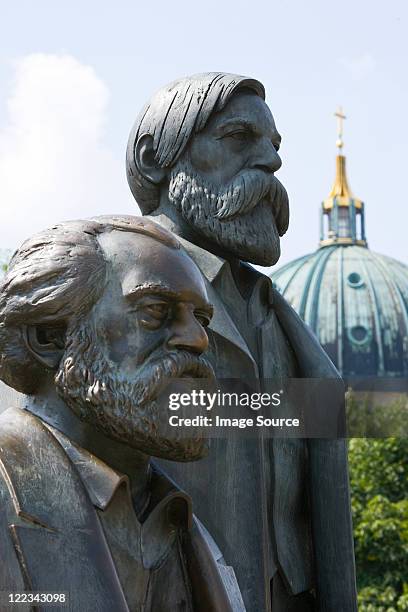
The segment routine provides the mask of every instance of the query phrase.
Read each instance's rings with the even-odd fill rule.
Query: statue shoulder
[[[26,434],[28,429],[25,424],[31,422],[31,415],[22,409],[9,408],[0,415],[0,555],[3,561],[0,565],[0,590],[20,592],[24,591],[26,587],[25,580],[16,552],[15,527],[22,524],[25,520],[21,516],[20,491],[13,473],[12,465],[24,475],[24,471],[21,467],[18,457],[24,450],[25,445],[29,444],[29,440]]]
[[[21,408],[9,408],[0,415],[0,485],[4,493],[8,491],[13,503],[17,514],[27,509],[34,510],[43,506],[40,498],[48,495],[49,483],[58,479],[58,473],[71,472],[73,467],[60,444],[39,418],[28,411]],[[36,514],[30,510],[29,514]],[[32,483],[36,483],[35,488]]]
[[[20,448],[30,442],[32,436],[39,437],[47,435],[47,430],[39,418],[35,416],[26,409],[12,407],[5,410],[0,416],[0,457],[10,453],[17,454]]]

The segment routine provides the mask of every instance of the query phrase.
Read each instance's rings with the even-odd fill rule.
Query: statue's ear
[[[65,329],[61,327],[35,326],[28,325],[24,328],[23,333],[25,342],[28,349],[38,362],[50,369],[56,369],[63,355],[65,346]]]
[[[167,170],[159,165],[155,159],[155,153],[153,145],[153,139],[151,135],[147,134],[141,137],[138,141],[135,148],[135,161],[138,169],[141,174],[152,183],[157,184],[161,183],[166,176]]]

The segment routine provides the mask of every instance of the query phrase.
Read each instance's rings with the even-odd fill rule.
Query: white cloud
[[[35,232],[61,220],[114,212],[138,212],[126,183],[123,159],[117,160],[103,141],[110,92],[92,68],[67,55],[32,54],[17,61],[14,85],[7,102],[8,114],[7,125],[0,127],[0,247],[14,247]]]
[[[361,80],[369,76],[376,71],[376,60],[370,53],[366,53],[354,58],[342,58],[339,60],[341,65],[347,70],[352,78],[357,81]]]

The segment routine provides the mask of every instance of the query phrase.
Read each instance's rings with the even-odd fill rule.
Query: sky
[[[0,249],[15,249],[28,236],[61,220],[108,213],[138,213],[127,185],[124,160],[128,134],[140,109],[156,89],[179,77],[203,71],[225,71],[255,77],[265,84],[267,98],[283,140],[280,152],[284,164],[277,175],[287,188],[291,203],[291,220],[288,234],[283,238],[280,265],[317,248],[319,204],[328,195],[334,178],[336,127],[334,112],[341,104],[347,117],[343,128],[349,183],[354,194],[365,202],[367,238],[371,249],[408,263],[406,239],[408,217],[405,188],[407,171],[408,115],[408,5],[406,1],[330,0],[210,0],[200,3],[186,0],[130,2],[30,0],[0,2]]]

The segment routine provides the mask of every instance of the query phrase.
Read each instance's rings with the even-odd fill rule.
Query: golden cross
[[[343,112],[342,107],[339,107],[337,111],[333,114],[337,117],[337,127],[338,137],[336,142],[336,146],[340,149],[340,153],[342,149],[344,144],[342,139],[343,135],[343,120],[347,118],[346,117]]]

